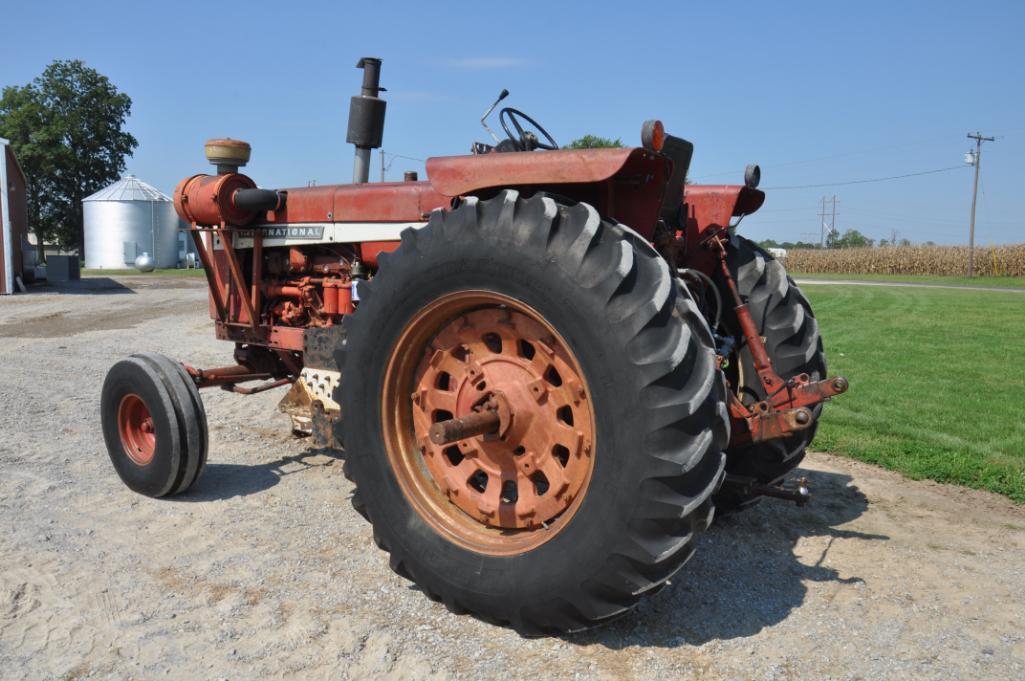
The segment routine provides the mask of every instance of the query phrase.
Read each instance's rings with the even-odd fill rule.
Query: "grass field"
[[[792,273],[793,278],[805,280],[838,280],[933,284],[1003,288],[1025,288],[1025,277],[976,277],[972,278],[964,277],[924,275],[862,274]]]
[[[898,287],[820,286],[808,284],[803,287],[820,321],[831,375],[847,375],[851,391],[827,404],[814,449],[844,454],[895,470],[913,478],[926,478],[998,492],[1025,504],[1025,320],[1025,294]]]

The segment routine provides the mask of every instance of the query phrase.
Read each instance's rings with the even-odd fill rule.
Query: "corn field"
[[[797,273],[880,274],[960,276],[967,274],[968,247],[928,246],[909,246],[833,249],[790,249],[784,261],[788,270]],[[1025,244],[990,247],[976,247],[974,265],[976,275],[981,276],[1025,277]]]

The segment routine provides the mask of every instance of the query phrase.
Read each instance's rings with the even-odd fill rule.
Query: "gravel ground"
[[[63,293],[39,292],[0,300],[0,519],[0,678],[218,679],[300,678],[898,679],[1025,679],[1025,510],[991,494],[902,478],[881,469],[822,454],[810,455],[804,470],[817,496],[807,509],[769,500],[737,517],[717,520],[675,582],[621,621],[583,635],[529,640],[466,616],[454,616],[387,569],[386,556],[371,543],[369,526],[352,510],[339,456],[290,437],[287,418],[276,411],[277,392],[242,399],[216,390],[204,393],[210,420],[210,465],[191,493],[173,500],[150,500],[127,491],[110,466],[99,429],[98,394],[106,370],[115,360],[136,351],[157,351],[201,365],[226,364],[231,347],[213,339],[201,279],[93,279]]]

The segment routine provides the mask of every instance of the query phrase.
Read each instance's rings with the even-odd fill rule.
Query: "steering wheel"
[[[558,150],[559,146],[547,130],[526,114],[516,109],[507,107],[500,110],[499,120],[506,135],[523,150],[528,151],[534,148],[549,150]],[[520,120],[530,125],[543,136],[545,141],[541,141],[538,137],[524,130]],[[533,144],[528,146],[528,135],[533,138]],[[510,129],[510,124],[516,129],[516,136]]]

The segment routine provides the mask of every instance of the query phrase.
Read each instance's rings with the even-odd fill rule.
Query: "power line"
[[[856,151],[841,152],[829,155],[777,163],[772,162],[759,164],[763,170],[815,163],[823,161],[862,155],[879,151],[890,151],[931,145],[937,139],[947,139],[954,131],[947,133],[937,134],[921,138],[917,141],[894,145],[890,144],[862,148]],[[729,176],[743,177],[743,167],[730,170],[696,174],[689,177],[690,181],[703,180],[709,178]],[[1006,138],[1008,132],[1017,132],[1025,130],[1025,126],[1015,126],[1017,127],[1004,128],[993,136],[997,139]]]
[[[763,188],[766,190],[784,190],[818,188],[881,182],[950,171],[964,168],[963,164],[944,168],[884,177],[836,182],[800,185],[769,187]]]
[[[893,228],[893,222],[869,220],[867,221],[854,221],[849,224],[863,233],[872,233],[885,234]],[[750,221],[751,228],[772,225],[782,225],[794,227],[795,223],[793,219],[758,220],[756,223],[757,214],[745,217],[745,222]],[[949,231],[950,225],[941,225],[936,228],[929,230],[928,234],[947,237],[963,237],[963,231]],[[982,223],[983,227],[988,226]]]
[[[871,218],[928,224],[936,224],[963,225],[960,219],[949,217],[931,217],[920,215],[911,215],[886,211],[885,212],[867,209],[847,207],[845,211],[861,216],[866,216]],[[774,219],[776,216],[766,220],[760,219],[765,215],[773,213],[778,214],[806,214],[812,210],[819,211],[822,206],[818,204],[813,206],[809,206],[785,208],[760,208],[756,213],[759,223],[772,222],[791,222],[791,219]],[[987,226],[1025,226],[1025,219],[1001,220],[987,218],[981,223]],[[985,197],[983,178],[980,177],[980,191]],[[750,220],[756,220],[755,214],[745,219]]]
[[[425,159],[422,159],[388,152],[387,155],[393,158],[400,158],[413,161],[421,162],[421,163],[425,162]]]
[[[857,208],[847,208],[848,212],[879,219],[879,218],[891,220],[923,223],[928,224],[938,224],[963,225],[960,219],[950,218],[935,218],[920,216],[912,216],[903,214],[868,210]],[[1021,219],[1015,220],[1001,220],[985,219],[984,224],[993,226],[1000,225],[1010,225],[1014,226],[1024,224],[1025,220]]]
[[[425,163],[424,159],[417,158],[389,152],[386,153],[383,148],[379,150],[380,158],[380,181],[385,182],[385,172],[390,169],[396,159],[403,159],[421,163]],[[386,154],[391,159],[386,162]]]
[[[766,209],[762,208],[758,210],[758,214],[773,213],[805,213],[811,209],[817,209],[819,206],[804,206],[806,207],[794,208],[782,208]]]
[[[813,163],[829,160],[844,158],[882,151],[887,151],[919,147],[930,145],[937,139],[948,139],[953,131],[947,133],[935,134],[928,137],[920,138],[918,141],[895,145],[891,143],[872,147],[863,147],[855,151],[841,152],[823,156],[777,163],[764,163],[760,164],[763,169],[770,169]],[[707,178],[731,175],[742,177],[743,170],[734,170],[705,173],[691,177],[690,180],[698,180]]]

